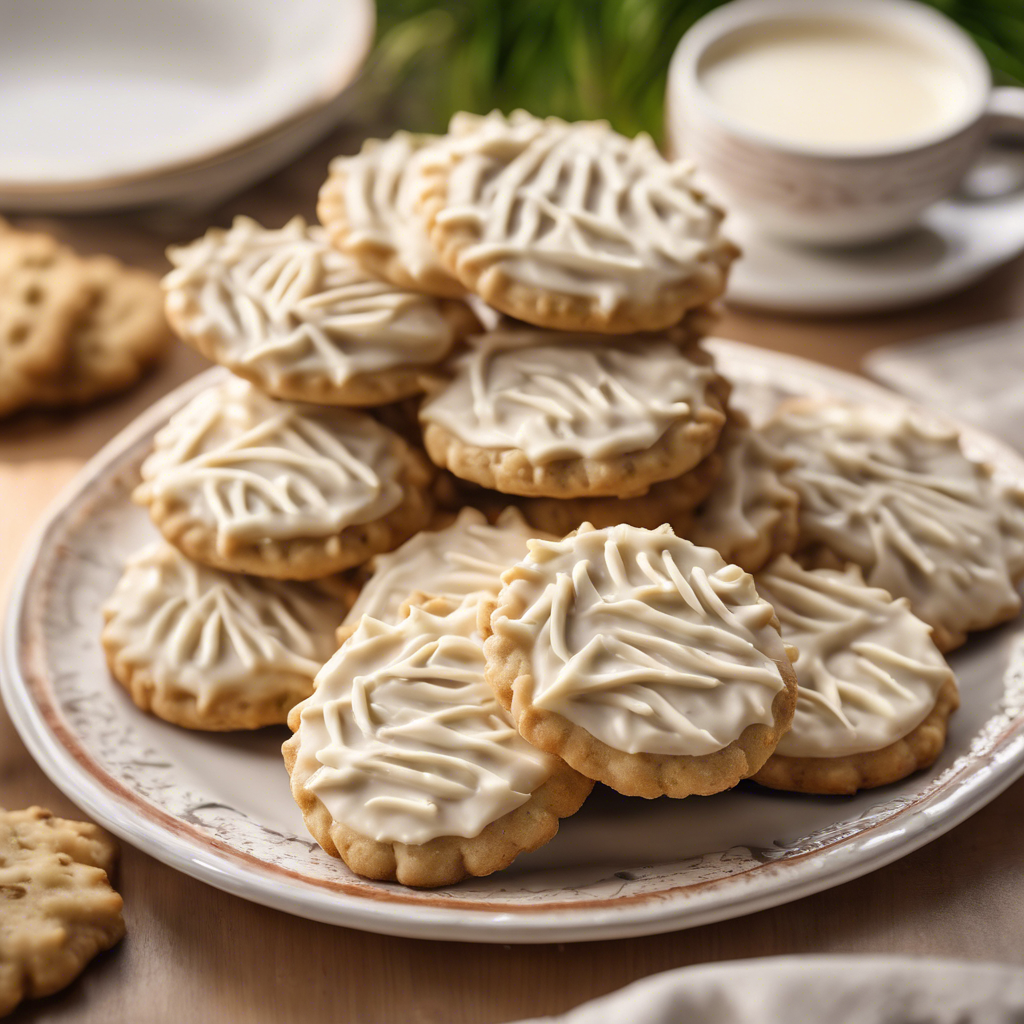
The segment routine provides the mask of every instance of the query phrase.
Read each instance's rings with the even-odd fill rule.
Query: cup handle
[[[1007,86],[993,89],[988,102],[985,118],[990,137],[1024,143],[1024,88]]]

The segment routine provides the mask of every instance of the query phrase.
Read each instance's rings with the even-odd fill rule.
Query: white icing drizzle
[[[439,616],[415,606],[401,623],[390,625],[365,616],[358,628],[317,676],[314,694],[302,705],[296,768],[336,821],[376,841],[421,844],[442,836],[476,837],[490,823],[521,806],[553,772],[556,760],[525,743],[485,682],[482,643],[476,631],[476,602],[470,599],[449,615]]]
[[[378,519],[397,507],[402,499],[403,441],[369,416],[345,410],[272,400],[241,380],[233,379],[202,392],[173,416],[155,438],[153,451],[140,468],[143,481],[133,496],[141,505],[158,499],[184,505],[196,519],[216,529],[218,548],[228,552],[235,543],[329,536],[347,527]]]
[[[444,228],[468,227],[479,239],[459,253],[461,266],[497,266],[512,279],[529,286],[592,299],[610,313],[624,300],[651,301],[666,289],[676,287],[721,258],[724,244],[718,232],[722,216],[694,187],[691,164],[664,160],[646,133],[630,140],[611,130],[606,122],[567,123],[554,118],[540,120],[518,110],[508,120],[496,111],[485,117],[459,115],[452,121],[450,151],[437,156],[442,167],[448,162],[446,200],[435,221]]]
[[[452,380],[425,401],[420,410],[421,422],[438,424],[467,444],[490,449],[521,449],[536,465],[568,458],[606,458],[650,448],[676,422],[693,419],[707,410],[707,392],[716,376],[712,365],[695,362],[670,341],[653,336],[618,337],[538,331],[499,331],[470,338],[468,351],[454,359]]]
[[[868,583],[909,599],[915,614],[930,624],[957,630],[988,627],[995,616],[1020,606],[1007,566],[1007,549],[989,493],[989,479],[985,470],[962,455],[957,431],[901,410],[828,402],[806,402],[786,408],[765,429],[766,437],[799,463],[783,477],[800,495],[801,544],[822,544],[840,558],[861,565]]]
[[[795,509],[798,501],[797,493],[780,479],[780,474],[794,464],[746,422],[731,417],[724,426],[717,449],[723,460],[722,472],[710,496],[695,511],[685,533],[694,543],[719,550],[727,562],[732,562],[736,552],[771,533],[786,508]]]
[[[170,313],[197,307],[186,328],[195,335],[215,334],[225,363],[258,371],[270,388],[297,374],[324,378],[339,387],[358,375],[403,367],[431,365],[443,358],[455,341],[454,331],[434,299],[370,277],[352,259],[331,247],[322,229],[308,226],[300,216],[292,219],[282,229],[266,229],[250,218],[236,217],[230,230],[212,229],[189,246],[170,248],[168,256],[176,268],[163,279]]]
[[[795,717],[790,731],[784,735],[775,753],[793,757],[835,757],[879,750],[907,735],[928,716],[943,685],[954,675],[931,639],[931,628],[912,614],[907,599],[893,600],[886,591],[866,585],[858,567],[851,565],[843,572],[827,569],[805,570],[785,555],[756,577],[757,589],[774,607],[785,641],[798,647],[800,654],[795,667],[799,688]]]
[[[311,585],[254,578],[223,572],[193,563],[172,546],[160,541],[141,550],[128,561],[125,571],[103,609],[108,621],[104,631],[118,646],[117,661],[144,669],[156,685],[193,694],[202,713],[223,696],[242,693],[253,699],[276,694],[296,676],[308,677],[310,692],[314,676],[335,650],[334,630],[345,604]]]
[[[358,155],[334,158],[330,166],[330,173],[343,175],[343,192],[347,230],[341,244],[351,253],[363,246],[370,245],[394,251],[411,278],[425,281],[436,275],[449,276],[438,260],[416,207],[421,185],[420,169],[426,157],[433,157],[444,141],[438,137],[399,131],[386,140],[367,140]]]
[[[771,622],[773,609],[757,595],[752,577],[735,566],[727,566],[718,553],[677,537],[667,525],[651,532],[626,525],[597,530],[585,523],[576,534],[557,542],[531,540],[529,557],[511,571],[492,622],[493,631],[527,642],[532,650],[533,706],[558,713],[613,748],[629,753],[703,755],[725,748],[751,723],[773,724],[772,702],[785,685],[777,663],[789,663],[780,635]],[[523,610],[510,619],[503,612],[510,608]]]
[[[415,590],[458,600],[475,593],[496,596],[501,586],[500,574],[526,555],[528,539],[541,535],[527,523],[515,508],[506,508],[493,527],[479,510],[465,507],[451,525],[439,531],[424,531],[412,537],[393,552],[376,556],[373,560],[373,574],[364,586],[345,620],[345,626],[355,626],[364,614],[385,622],[396,622],[402,605]]]

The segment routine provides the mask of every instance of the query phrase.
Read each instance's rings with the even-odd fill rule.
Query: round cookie
[[[526,555],[528,540],[539,535],[514,507],[505,509],[492,526],[482,512],[466,506],[450,525],[438,530],[426,530],[418,533],[392,552],[376,556],[372,562],[372,572],[337,632],[339,643],[353,632],[363,615],[388,623],[398,622],[402,607],[414,593],[428,591],[432,595],[458,601],[470,595],[488,594],[494,598],[500,589],[502,572]]]
[[[945,652],[961,644],[969,631],[987,628],[1014,616],[1021,606],[1008,561],[1009,546],[1000,521],[1002,509],[993,496],[989,472],[963,455],[956,430],[901,409],[805,399],[783,403],[764,430],[766,438],[796,462],[782,477],[799,495],[800,560],[806,565],[839,568],[847,561],[861,566],[867,583],[909,600],[915,614],[933,627],[936,645]]]
[[[314,676],[337,648],[333,631],[351,602],[314,585],[230,574],[192,562],[170,544],[160,541],[144,548],[129,560],[121,579],[103,607],[105,625],[101,637],[111,671],[141,709],[184,728],[214,731],[252,729],[285,722],[290,708],[311,694]]]
[[[798,546],[798,494],[781,479],[781,474],[793,464],[751,427],[745,416],[731,411],[715,453],[722,460],[723,468],[709,495],[675,531],[698,545],[714,548],[729,562],[751,573],[756,572],[777,555],[790,553]]]
[[[770,605],[758,596],[751,576],[724,562],[718,553],[675,536],[667,525],[651,532],[626,525],[597,531],[587,524],[561,542],[531,541],[529,556],[503,575],[503,588],[490,615],[486,644],[487,680],[529,743],[559,756],[578,771],[627,795],[645,797],[707,795],[727,789],[759,770],[791,723],[796,697],[796,680]]]
[[[793,725],[753,780],[771,788],[811,793],[842,794],[895,782],[933,763],[944,746],[948,716],[960,704],[954,675],[932,640],[930,627],[913,615],[905,597],[894,601],[886,591],[865,585],[859,568],[850,564],[844,572],[827,569],[806,570],[784,555],[755,578],[759,592],[775,608],[783,638],[801,652],[795,667],[799,688]]]
[[[167,253],[175,269],[164,278],[167,315],[178,334],[197,350],[276,397],[336,405],[382,405],[423,391],[424,378],[451,350],[461,331],[471,329],[476,322],[463,304],[443,305],[433,298],[370,277],[355,261],[332,248],[321,228],[309,227],[297,216],[280,229],[266,229],[249,218],[237,217],[230,230],[212,229],[189,246],[173,247]]]
[[[671,336],[611,338],[605,336],[505,330],[470,338],[468,350],[451,362],[451,379],[427,397],[420,409],[426,450],[434,462],[462,479],[509,494],[556,497],[641,496],[656,482],[677,477],[693,468],[715,448],[725,417],[723,406],[729,388],[715,372],[710,356],[695,344],[679,347]]]
[[[420,168],[429,149],[443,144],[441,137],[398,131],[387,140],[367,139],[357,155],[336,157],[330,164],[328,177],[319,194],[317,213],[333,245],[358,261],[368,272],[399,287],[457,299],[466,291],[443,267],[429,241],[426,228],[414,209],[421,189]]]
[[[423,182],[419,206],[442,264],[462,283],[496,309],[523,321],[558,330],[628,333],[666,328],[678,322],[686,312],[715,298],[724,291],[728,267],[739,251],[719,234],[722,215],[693,184],[693,168],[685,161],[666,162],[646,133],[630,140],[612,130],[606,122],[567,123],[556,118],[539,119],[519,110],[507,118],[497,111],[483,117],[461,113],[453,117],[448,145],[429,151],[419,169]]]
[[[311,834],[329,854],[340,857],[356,874],[418,886],[450,885],[469,875],[486,875],[509,865],[519,853],[535,849],[555,836],[560,818],[574,814],[594,785],[553,756],[534,749],[522,739],[484,681],[484,656],[477,628],[477,602],[472,597],[459,606],[440,599],[410,608],[407,617],[393,625],[366,617],[317,677],[314,695],[293,710],[288,722],[295,734],[282,748],[293,792]]]
[[[395,547],[429,522],[432,510],[430,466],[399,437],[367,415],[343,409],[275,401],[241,380],[233,379],[202,392],[171,418],[154,439],[154,450],[141,466],[142,483],[134,490],[133,500],[147,507],[161,533],[190,558],[227,571],[289,579],[309,579],[329,576]]]
[[[20,811],[0,810],[0,897],[3,909],[0,918],[0,1017],[10,1013],[23,998],[48,996],[71,983],[94,956],[116,944],[125,934],[121,897],[111,888],[109,877],[117,859],[117,844],[94,824],[59,819],[39,806]]]

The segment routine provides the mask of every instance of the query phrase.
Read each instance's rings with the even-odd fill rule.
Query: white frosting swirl
[[[469,339],[469,350],[454,359],[452,380],[425,401],[420,410],[421,422],[438,424],[465,443],[487,449],[520,449],[535,465],[571,458],[606,458],[646,449],[655,444],[671,425],[707,414],[708,390],[717,377],[711,362],[693,361],[672,341],[654,336],[616,337],[530,330],[494,332]]]
[[[962,454],[957,431],[901,410],[805,400],[786,407],[765,428],[766,437],[799,463],[783,477],[799,494],[801,542],[805,545],[821,544],[841,559],[861,565],[868,583],[909,599],[915,614],[932,625],[954,632],[985,627],[1020,606],[1007,565],[1007,548],[989,492],[989,474]]]
[[[184,317],[186,335],[215,337],[220,362],[255,373],[273,390],[295,376],[325,379],[338,388],[358,375],[436,363],[445,356],[455,342],[455,333],[434,299],[370,277],[358,264],[329,245],[322,228],[309,227],[297,216],[280,229],[266,229],[247,217],[236,217],[230,230],[212,229],[191,245],[171,248],[167,253],[175,269],[164,278],[169,315]]]
[[[364,586],[344,622],[344,626],[355,626],[364,614],[389,623],[397,621],[402,604],[416,591],[457,600],[476,593],[497,596],[501,586],[500,574],[526,555],[528,540],[539,535],[514,507],[505,509],[493,527],[479,510],[465,507],[451,525],[441,530],[420,532],[392,552],[373,558],[373,573]]]
[[[795,716],[790,731],[783,736],[775,753],[795,757],[835,757],[880,750],[910,733],[928,716],[943,685],[954,675],[931,639],[931,628],[913,614],[905,597],[894,601],[886,591],[866,585],[859,569],[851,564],[844,572],[827,569],[805,570],[785,555],[756,577],[757,590],[773,605],[785,639],[800,651],[795,667],[799,688]]]
[[[313,585],[278,581],[222,572],[190,561],[170,544],[156,541],[130,558],[120,581],[102,608],[107,620],[103,635],[117,647],[117,662],[144,669],[155,685],[194,695],[201,713],[225,695],[242,693],[251,701],[278,693],[293,676],[308,677],[310,692],[314,676],[335,650],[334,629],[346,605]]]
[[[449,615],[438,616],[415,606],[401,623],[389,625],[367,617],[317,676],[314,694],[302,704],[296,769],[335,820],[376,841],[421,844],[442,836],[475,837],[489,824],[524,804],[554,770],[556,759],[531,747],[520,735],[484,680],[484,655],[476,628],[477,604],[471,599]]]
[[[458,254],[460,267],[498,266],[505,276],[528,286],[594,300],[603,311],[612,312],[623,300],[650,301],[721,261],[728,248],[718,234],[722,216],[694,187],[692,165],[664,160],[646,133],[629,139],[611,130],[606,122],[567,123],[555,118],[540,120],[519,110],[507,119],[497,111],[485,117],[461,114],[451,121],[452,142],[437,158],[447,175],[446,202],[435,218],[440,229],[468,228],[476,239]]]
[[[772,608],[757,595],[752,577],[735,566],[726,565],[718,553],[675,536],[667,525],[651,532],[626,525],[597,530],[585,523],[576,534],[557,542],[531,540],[529,557],[510,571],[491,625],[495,633],[528,643],[531,650],[534,707],[558,713],[614,749],[630,753],[701,755],[723,749],[752,724],[774,725],[772,702],[785,685],[777,663],[788,663],[782,639],[772,623]]]
[[[236,543],[330,536],[347,527],[379,519],[401,503],[404,442],[369,416],[342,409],[271,400],[243,381],[234,379],[200,393],[171,418],[155,437],[153,451],[140,468],[143,481],[132,496],[140,505],[159,500],[185,506],[195,519],[216,530],[218,548],[227,552]]]

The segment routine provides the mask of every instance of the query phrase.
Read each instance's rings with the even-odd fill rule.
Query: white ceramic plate
[[[1024,634],[1021,621],[975,638],[952,658],[963,689],[963,707],[954,717],[946,750],[934,768],[895,786],[849,798],[815,798],[771,793],[750,784],[709,799],[632,801],[600,787],[547,847],[519,859],[510,870],[441,890],[421,891],[356,878],[312,843],[292,802],[279,751],[286,729],[223,736],[190,733],[140,713],[107,673],[99,642],[100,604],[113,588],[125,557],[154,535],[147,516],[127,498],[153,433],[176,408],[223,373],[216,369],[185,385],[141,417],[90,463],[44,524],[19,573],[8,614],[1,685],[9,713],[31,752],[53,781],[88,814],[149,854],[216,887],[281,910],[327,922],[397,935],[509,943],[589,940],[669,931],[760,910],[838,884],[901,857],[956,825],[1024,773]],[[834,393],[884,402],[904,401],[866,381],[800,360],[725,341],[712,343],[722,371],[736,383],[742,403],[756,412],[785,394]],[[968,449],[1024,482],[1024,459],[976,430],[964,428]]]
[[[121,0],[35,0],[31,3],[5,5],[0,39],[0,122],[3,126],[3,145],[0,149],[0,194],[113,186],[132,179],[174,172],[221,156],[328,104],[353,80],[369,51],[376,21],[373,0],[292,0],[288,3],[223,0],[148,0],[144,3],[125,3]]]

